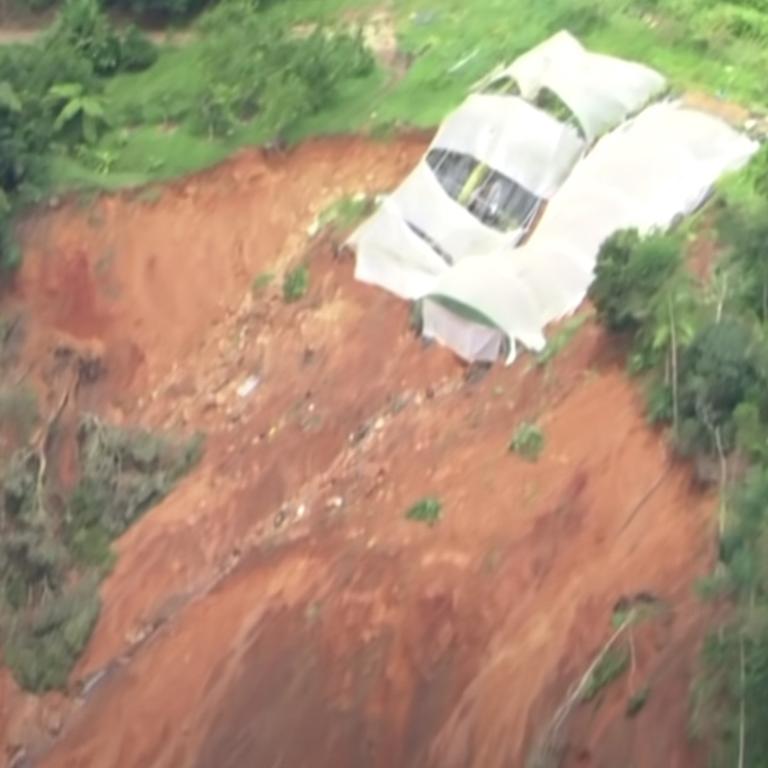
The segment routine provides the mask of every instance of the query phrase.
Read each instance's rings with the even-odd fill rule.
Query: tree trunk
[[[716,323],[718,324],[721,322],[723,310],[724,303],[726,299],[727,294],[728,280],[728,276],[726,272],[723,277],[722,288],[720,296],[718,302],[716,313]]]
[[[727,462],[723,448],[720,428],[716,427],[713,432],[720,466],[720,500],[719,531],[720,539],[722,539],[725,529],[727,512],[726,499],[727,473]]]
[[[677,348],[677,339],[676,326],[672,299],[668,296],[668,305],[671,339],[672,388],[673,400],[673,430],[676,439],[678,435],[679,418],[678,395],[678,371]]]

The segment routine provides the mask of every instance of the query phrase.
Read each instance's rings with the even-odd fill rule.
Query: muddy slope
[[[670,466],[662,438],[647,429],[638,396],[599,330],[588,322],[571,345],[547,367],[524,360],[474,381],[445,350],[425,346],[408,331],[408,308],[387,294],[352,281],[352,262],[324,238],[309,244],[306,232],[317,212],[339,195],[392,188],[424,149],[423,137],[382,144],[337,139],[312,142],[279,159],[246,154],[217,169],[154,194],[105,199],[85,209],[71,203],[24,226],[26,258],[16,295],[37,321],[33,341],[61,331],[103,345],[107,369],[100,406],[118,420],[205,430],[209,445],[202,466],[119,542],[120,560],[102,590],[105,610],[75,680],[108,670],[85,696],[62,707],[66,721],[59,741],[28,745],[47,766],[520,766],[543,744],[552,715],[610,634],[612,608],[621,596],[652,593],[663,608],[649,626],[638,629],[631,672],[573,714],[560,745],[572,765],[699,766],[700,756],[686,738],[687,690],[703,612],[690,586],[711,564],[711,500],[696,495],[684,470]],[[281,269],[308,257],[312,289],[299,304],[284,305],[277,283],[256,295],[248,289],[255,275]],[[541,423],[547,441],[540,461],[532,464],[508,452],[509,439],[522,419]],[[443,501],[442,519],[432,527],[406,520],[404,510],[427,494]],[[644,685],[651,691],[646,707],[635,718],[624,717],[628,696]],[[236,390],[251,375],[259,378],[255,391],[243,397]]]

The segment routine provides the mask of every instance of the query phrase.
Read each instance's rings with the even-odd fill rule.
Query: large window
[[[442,149],[431,149],[427,155],[427,162],[448,195],[462,205],[484,224],[502,232],[524,228],[535,215],[541,204],[541,199],[498,171],[481,164],[470,155]]]

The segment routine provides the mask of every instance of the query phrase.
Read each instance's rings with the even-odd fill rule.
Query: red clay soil
[[[35,320],[29,349],[39,349],[49,334],[66,332],[102,349],[108,373],[89,395],[92,405],[123,421],[207,432],[207,450],[201,466],[118,541],[119,561],[102,588],[103,612],[71,687],[106,670],[83,696],[44,701],[62,735],[53,741],[32,726],[47,718],[8,686],[5,727],[8,754],[21,742],[40,766],[212,767],[521,766],[543,746],[554,713],[610,635],[612,609],[620,597],[649,592],[663,603],[659,617],[637,631],[632,670],[589,705],[579,705],[567,724],[563,758],[569,766],[699,767],[704,759],[687,737],[688,689],[705,615],[691,584],[712,566],[712,500],[694,492],[686,469],[670,465],[663,438],[646,427],[641,399],[600,331],[589,321],[568,348],[544,368],[525,358],[474,383],[446,350],[422,344],[408,329],[408,307],[384,292],[353,281],[352,263],[323,238],[308,246],[306,232],[318,211],[343,194],[392,188],[425,149],[423,137],[378,144],[359,139],[318,139],[276,160],[245,153],[213,171],[164,189],[159,199],[138,195],[103,199],[83,211],[74,202],[31,218],[24,226],[25,262],[15,294]],[[277,273],[306,256],[312,277],[309,294],[294,305],[283,304],[279,282],[255,296],[248,287],[259,272]],[[509,453],[508,441],[522,420],[538,421],[547,441],[535,464]],[[427,494],[441,498],[442,518],[433,527],[404,519],[405,510]],[[635,718],[624,716],[628,697],[647,684],[651,695]],[[260,384],[245,398],[236,389],[254,374]]]

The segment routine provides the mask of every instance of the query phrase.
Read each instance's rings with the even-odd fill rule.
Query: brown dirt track
[[[611,632],[611,611],[619,597],[645,591],[664,600],[664,614],[637,633],[634,669],[569,719],[566,766],[700,766],[703,758],[685,736],[692,665],[705,616],[691,584],[712,565],[712,500],[696,494],[683,467],[670,467],[663,438],[646,428],[640,397],[610,344],[591,322],[549,367],[537,367],[527,357],[472,384],[446,350],[424,345],[408,331],[408,308],[384,292],[353,282],[351,263],[322,238],[310,247],[311,290],[300,303],[285,306],[277,284],[255,298],[248,289],[255,274],[282,270],[307,254],[307,229],[317,212],[342,194],[392,188],[426,147],[422,136],[382,143],[346,138],[311,141],[279,159],[248,152],[214,170],[163,189],[158,200],[146,193],[103,198],[86,209],[75,201],[33,217],[21,228],[26,257],[14,296],[33,319],[27,353],[32,362],[64,333],[103,350],[107,373],[88,395],[91,405],[123,422],[206,431],[209,440],[202,465],[118,542],[119,562],[103,587],[103,615],[72,682],[109,670],[86,697],[47,697],[41,711],[60,713],[63,733],[54,741],[28,724],[47,717],[5,679],[0,719],[10,749],[23,740],[36,763],[44,766],[347,767],[356,766],[524,766],[559,704]],[[533,465],[507,452],[508,441],[522,419],[539,420],[547,438],[542,458]],[[404,520],[404,510],[428,493],[443,500],[444,518],[432,528]],[[646,707],[632,720],[623,714],[630,691],[648,684],[651,692]],[[255,394],[241,399],[234,390],[252,372],[262,380]]]

